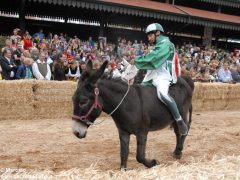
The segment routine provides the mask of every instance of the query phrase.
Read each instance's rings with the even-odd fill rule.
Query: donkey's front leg
[[[120,145],[121,151],[120,149],[121,153],[120,151],[121,155],[121,167],[119,168],[126,170],[127,166],[127,161],[129,153],[129,146],[130,134],[120,129],[119,130]]]
[[[137,141],[137,154],[136,158],[138,162],[143,164],[147,167],[149,167],[149,168],[159,164],[160,163],[156,160],[155,159],[149,160],[145,158],[145,152],[146,148],[147,136],[148,132],[140,132],[140,133],[136,135]]]

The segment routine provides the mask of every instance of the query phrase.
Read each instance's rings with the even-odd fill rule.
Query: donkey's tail
[[[192,121],[192,103],[189,109],[189,113],[188,124],[188,129],[190,129]]]
[[[182,76],[182,77],[187,83],[190,87],[193,93],[194,89],[194,82],[191,77],[186,76]],[[189,112],[188,123],[188,128],[190,129],[191,124],[192,120],[192,109],[193,111],[192,105],[192,101],[191,104],[189,108]]]

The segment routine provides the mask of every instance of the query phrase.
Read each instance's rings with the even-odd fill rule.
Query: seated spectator
[[[36,62],[38,60],[39,54],[39,50],[36,48],[31,48],[30,50],[31,58]]]
[[[53,72],[54,80],[61,81],[66,80],[65,73],[65,68],[64,63],[66,60],[66,55],[61,53],[57,55],[56,59],[53,64]]]
[[[23,48],[20,42],[17,44],[17,49],[13,52],[14,64],[15,62],[16,66],[20,66],[21,64],[21,57],[23,52]]]
[[[219,82],[220,81],[218,76],[219,66],[216,67],[211,69],[210,69],[209,73],[210,71],[210,77],[212,82]]]
[[[79,66],[80,74],[82,74],[86,69],[86,62],[82,61],[81,61]]]
[[[196,78],[195,76],[196,81],[203,82],[210,82],[211,78],[209,72],[209,67],[202,67],[200,71],[196,76]]]
[[[97,60],[93,62],[93,69],[98,69],[102,66],[101,65],[100,61]]]
[[[33,43],[32,38],[29,33],[28,35],[27,33],[26,38],[25,36],[23,40],[24,44],[23,46],[25,50],[27,50],[32,47],[33,47]]]
[[[33,36],[35,42],[38,43],[44,39],[45,37],[44,33],[43,35],[43,30],[41,29],[40,28],[39,32],[35,33]]]
[[[24,58],[23,63],[23,64],[18,67],[16,74],[16,79],[32,79],[33,77],[32,65],[34,61],[30,58]]]
[[[218,73],[219,80],[222,82],[227,83],[232,83],[233,81],[231,73],[229,69],[229,65],[228,63],[224,63],[223,67],[221,68],[220,69]]]
[[[55,60],[57,56],[57,50],[56,49],[52,49],[50,57],[52,61],[56,61]]]
[[[66,75],[66,79],[72,81],[77,81],[79,79],[80,75],[79,65],[77,61],[75,59],[71,58],[72,59],[68,59],[68,66],[67,64],[68,69],[67,74],[64,75]]]
[[[38,46],[39,49],[47,49],[47,47],[48,49],[47,44],[45,39],[42,39]]]
[[[37,61],[33,63],[32,67],[33,73],[36,79],[41,80],[50,80],[51,78],[51,72],[50,67],[46,62],[45,60],[46,56],[44,52],[41,52]]]
[[[238,83],[240,83],[240,64],[237,64],[236,67],[231,70],[231,72],[233,80],[234,81]]]
[[[17,28],[13,30],[13,35],[10,37],[12,41],[16,40],[22,37],[18,35],[18,32],[21,30]]]
[[[11,49],[12,47],[12,41],[10,39],[6,39],[5,41],[5,45],[1,50],[2,53],[4,50],[4,49],[8,49],[6,48]]]
[[[189,76],[193,78],[194,81],[195,79],[194,78],[196,77],[197,73],[197,68],[195,67],[191,67],[189,71]]]
[[[121,74],[117,67],[116,63],[110,63],[112,64],[108,64],[108,68],[106,70],[107,75],[112,78],[120,78],[121,76]]]

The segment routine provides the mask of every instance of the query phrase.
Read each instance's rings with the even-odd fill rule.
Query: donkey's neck
[[[101,79],[98,84],[100,93],[101,102],[103,105],[103,111],[109,114],[117,107],[122,99],[126,93],[128,89],[128,88],[127,84],[124,83],[119,80],[109,79]],[[123,101],[123,103],[127,103],[125,102]],[[121,107],[122,106],[118,107],[121,108]]]

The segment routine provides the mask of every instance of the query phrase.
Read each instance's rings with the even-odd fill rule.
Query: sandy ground
[[[103,123],[90,127],[86,139],[78,139],[72,133],[70,119],[23,120],[14,120],[0,121],[0,169],[7,168],[40,169],[38,170],[48,169],[56,172],[76,168],[87,168],[94,164],[96,168],[103,170],[118,170],[120,161],[119,152],[119,142],[117,130],[113,121],[109,118],[100,117],[96,122],[106,119]],[[220,156],[225,156],[240,155],[239,145],[240,139],[240,111],[223,111],[219,112],[209,112],[193,113],[193,120],[191,129],[186,141],[182,159],[177,162],[184,164],[191,163],[193,159],[197,161],[202,159],[207,160],[211,160],[215,155]],[[176,160],[172,158],[171,154],[175,146],[175,136],[173,130],[167,128],[161,131],[149,132],[146,155],[150,158],[156,158],[163,164],[169,165],[173,164]],[[141,168],[144,166],[138,163],[135,158],[136,154],[136,145],[135,136],[131,136],[130,152],[129,156],[128,165],[129,169]]]

